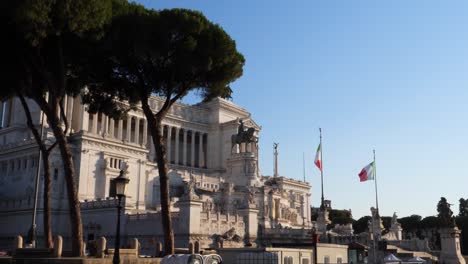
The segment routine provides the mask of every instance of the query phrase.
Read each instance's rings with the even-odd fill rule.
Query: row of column
[[[207,148],[207,141],[208,137],[207,133],[175,127],[168,126],[166,125],[163,130],[166,143],[166,154],[168,162],[172,164],[203,168],[206,168]]]
[[[86,129],[86,127],[82,128],[93,134],[98,134],[108,138],[112,138],[123,141],[129,143],[133,143],[138,144],[144,146],[147,144],[147,131],[148,131],[146,119],[135,116],[128,116],[126,120],[117,120],[113,119],[102,113],[92,114],[86,115],[82,118],[88,118],[91,122]]]
[[[163,135],[166,145],[166,156],[169,163],[179,165],[203,168],[206,167],[207,149],[207,141],[208,137],[207,133],[165,125],[163,129]],[[89,133],[101,135],[108,138],[112,138],[123,141],[127,143],[134,143],[145,147],[150,139],[152,144],[149,144],[150,152],[150,158],[155,159],[155,152],[151,137],[148,138],[148,129],[146,119],[135,116],[128,116],[126,120],[115,120],[101,113],[89,114],[85,112],[83,118],[89,120],[82,123],[89,126],[84,125],[83,129],[87,130]]]

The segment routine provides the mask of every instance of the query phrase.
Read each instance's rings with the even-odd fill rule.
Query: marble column
[[[168,164],[172,163],[171,162],[171,132],[172,128],[169,126],[167,126],[167,133],[166,144],[167,148],[166,152],[166,156]]]
[[[93,117],[92,132],[93,134],[97,134],[98,118],[98,113],[94,114],[93,113]]]
[[[203,166],[203,133],[200,132],[199,135],[199,143],[198,147],[199,145],[198,158],[198,167],[202,168]]]
[[[115,137],[114,135],[115,131],[114,133],[115,122],[113,118],[110,118],[109,125],[109,134],[110,138],[114,138]]]
[[[195,131],[191,131],[191,161],[190,166],[193,167],[195,166]]]
[[[73,113],[74,103],[74,99],[71,95],[70,97],[69,95],[68,100],[66,112],[66,116],[68,121],[69,131],[69,132],[73,132],[71,130],[73,122]]]
[[[182,161],[184,166],[188,165],[187,164],[187,143],[188,133],[186,129],[183,129],[183,154],[182,152],[183,156],[183,161]]]
[[[108,116],[103,113],[101,115],[101,127],[102,133],[101,133],[103,137],[107,135],[108,127]]]
[[[136,117],[135,120],[135,131],[134,142],[137,144],[139,144],[139,137],[140,139],[139,135],[140,131],[139,133],[140,128],[139,130],[140,124],[140,118]]]
[[[143,135],[142,144],[145,148],[147,146],[147,142],[148,134],[147,135],[148,130],[147,123],[146,119],[141,120],[143,121]]]
[[[4,127],[9,127],[10,125],[12,113],[11,109],[12,101],[14,99],[10,99],[5,102],[5,111],[4,118],[5,116],[3,123],[4,123]]]
[[[89,129],[89,114],[86,110],[84,105],[81,104],[80,107],[80,112],[81,120],[79,130],[84,130],[82,131],[90,132]]]
[[[3,122],[4,105],[4,104],[3,100],[2,102],[1,100],[0,107],[0,128],[3,128],[4,127]]]
[[[126,136],[125,142],[130,143],[131,137],[131,129],[132,117],[130,116],[128,116],[127,119]]]
[[[119,121],[118,119],[118,124],[117,139],[119,140],[123,140],[122,135],[123,137],[123,121],[121,118]]]
[[[175,161],[174,163],[178,165],[179,163],[179,134],[180,128],[177,128],[176,126],[175,131]]]

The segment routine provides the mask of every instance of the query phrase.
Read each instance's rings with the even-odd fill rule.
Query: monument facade
[[[191,242],[197,241],[204,247],[251,245],[258,243],[269,245],[276,243],[287,243],[284,234],[288,233],[297,241],[310,239],[311,220],[310,213],[310,187],[308,183],[281,176],[264,176],[260,172],[258,140],[261,130],[248,111],[227,100],[216,98],[210,102],[191,105],[176,103],[162,122],[169,167],[171,206],[176,246],[185,247]],[[160,203],[159,180],[154,148],[149,135],[147,122],[141,109],[132,110],[124,120],[115,120],[101,113],[89,114],[78,98],[67,97],[64,101],[65,112],[70,125],[68,137],[73,154],[77,178],[78,194],[81,204],[85,242],[105,235],[111,244],[114,235],[116,214],[112,180],[118,176],[120,166],[124,161],[128,166],[129,187],[125,203],[125,220],[121,221],[124,238],[139,237],[143,248],[162,240],[160,217]],[[39,165],[37,145],[27,127],[24,113],[18,99],[13,99],[3,103],[1,109],[0,154],[0,223],[4,227],[0,231],[1,242],[20,234],[26,234],[30,226],[31,219],[35,176]],[[59,152],[53,152],[51,156],[52,190],[52,209],[53,233],[62,235],[66,245],[69,234],[65,183]],[[30,101],[33,120],[40,127],[41,111]],[[149,104],[154,111],[163,105],[162,98],[152,97]],[[54,142],[54,138],[45,121],[44,137],[49,145]],[[42,232],[42,201],[39,201],[38,232]],[[43,197],[41,186],[39,196]]]

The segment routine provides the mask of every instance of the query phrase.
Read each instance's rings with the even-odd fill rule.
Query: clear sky
[[[323,127],[323,151],[325,198],[332,200],[332,207],[338,209],[352,209],[354,218],[370,214],[369,208],[375,205],[374,181],[359,183],[357,173],[372,160],[372,149],[376,149],[380,213],[388,216],[396,212],[400,217],[416,214],[427,216],[436,214],[436,205],[442,195],[454,204],[451,209],[458,214],[458,199],[468,196],[468,1],[394,0],[390,1],[300,0],[281,1],[271,0],[147,0],[139,2],[154,9],[178,7],[200,10],[211,20],[221,25],[233,38],[246,59],[243,77],[233,84],[233,101],[251,112],[255,121],[262,126],[260,142],[260,167],[264,175],[271,175],[273,170],[273,142],[279,142],[279,173],[297,179],[303,179],[302,155],[306,157],[306,178],[312,185],[312,204],[318,207],[320,200],[320,175],[313,162],[319,139],[318,127]]]

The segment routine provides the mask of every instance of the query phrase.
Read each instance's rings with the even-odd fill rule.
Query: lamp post
[[[116,191],[116,195],[118,198],[117,213],[117,224],[115,242],[115,246],[113,260],[113,264],[119,264],[120,262],[120,254],[119,250],[120,246],[120,216],[122,207],[121,202],[122,198],[125,197],[125,193],[126,187],[129,182],[129,179],[125,177],[126,171],[128,167],[125,162],[122,162],[121,167],[120,173],[118,177],[114,179],[115,189]]]
[[[319,240],[319,236],[315,227],[313,227],[312,230],[312,242],[314,253],[314,264],[317,264],[318,258],[317,245]]]

